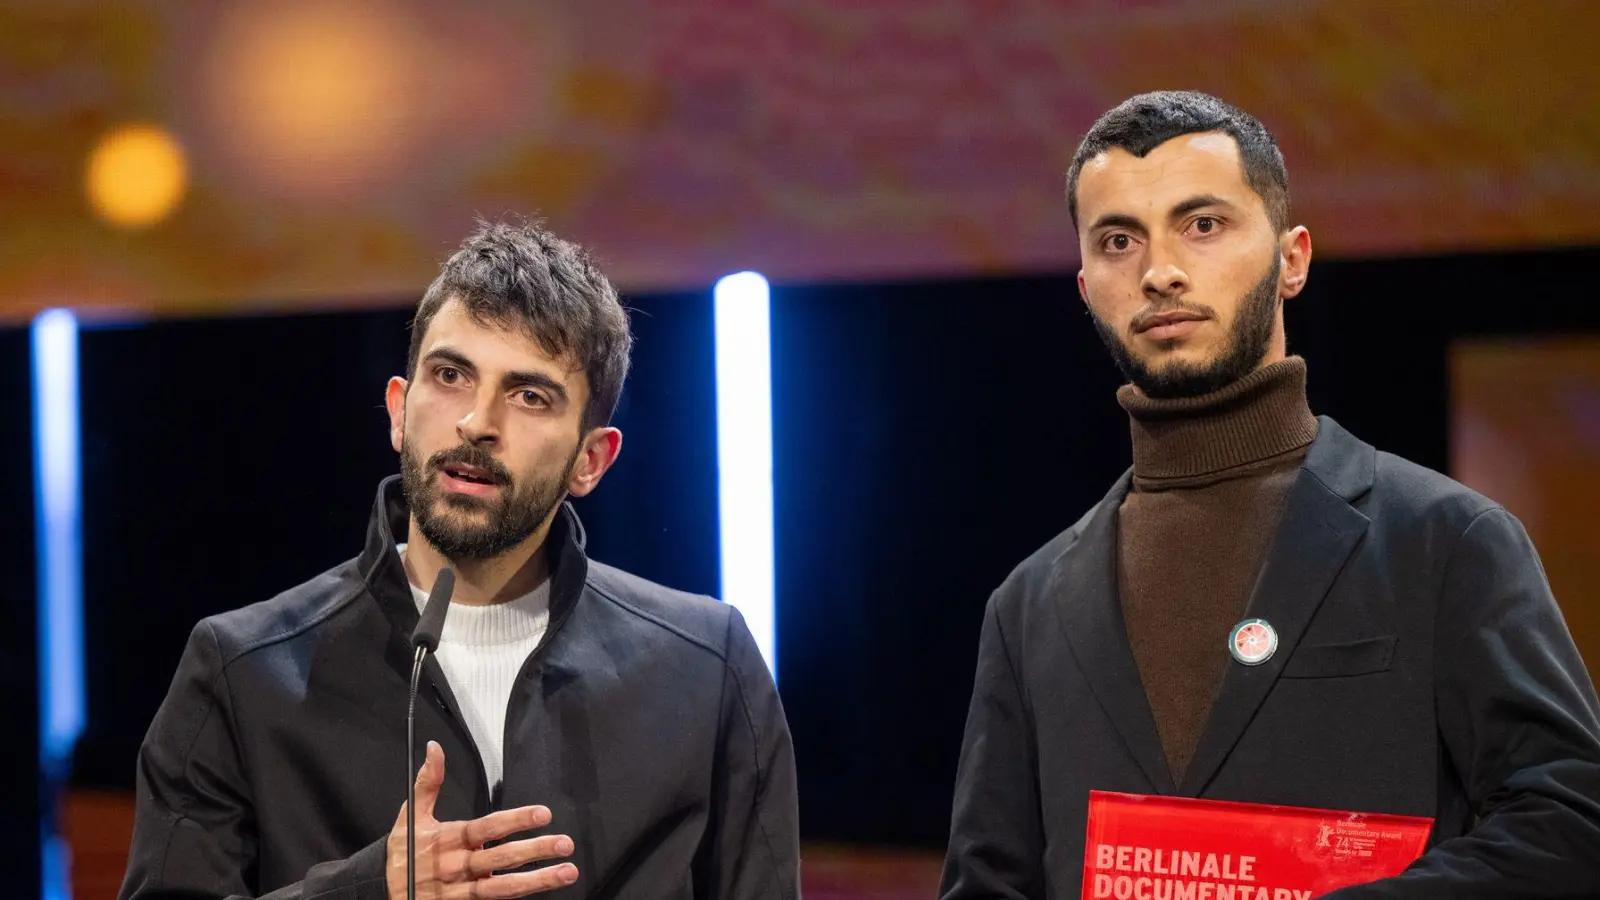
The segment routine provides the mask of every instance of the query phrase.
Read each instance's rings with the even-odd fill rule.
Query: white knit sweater
[[[452,603],[447,615],[436,656],[480,754],[492,792],[502,780],[505,721],[511,689],[522,666],[542,638],[549,622],[549,589],[547,580],[527,595],[485,607]],[[427,594],[413,583],[412,591],[419,613],[426,602]],[[403,557],[405,544],[397,545]]]

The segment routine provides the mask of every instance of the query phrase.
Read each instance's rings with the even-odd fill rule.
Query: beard
[[[520,487],[505,466],[479,445],[466,444],[433,454],[423,465],[407,441],[402,440],[401,459],[403,493],[421,534],[445,557],[454,562],[487,560],[511,550],[536,532],[560,502],[578,458],[581,443],[557,478],[530,478]],[[440,490],[435,476],[450,464],[472,465],[492,475],[500,491],[495,497],[481,497]]]
[[[1275,253],[1269,273],[1243,297],[1229,332],[1226,346],[1212,360],[1195,363],[1173,363],[1157,369],[1138,357],[1112,326],[1090,311],[1095,327],[1123,376],[1149,398],[1170,399],[1200,396],[1220,389],[1253,372],[1268,352],[1273,335],[1278,305],[1277,284],[1281,262]],[[1179,302],[1170,308],[1191,310],[1211,316],[1210,308]]]

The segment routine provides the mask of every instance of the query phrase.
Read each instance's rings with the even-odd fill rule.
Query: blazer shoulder
[[[208,628],[216,640],[221,665],[225,667],[254,650],[299,636],[330,620],[349,606],[367,587],[352,559],[270,599],[207,617],[197,625],[197,629]]]
[[[735,613],[732,607],[712,597],[673,589],[614,567],[590,560],[586,587],[601,600],[631,620],[645,628],[704,649],[726,659],[730,617]]]
[[[1495,501],[1441,473],[1387,452],[1378,451],[1376,455],[1373,500],[1378,508],[1373,512],[1429,523],[1461,532],[1484,513],[1502,508]]]
[[[1058,534],[1018,564],[995,591],[994,600],[997,605],[1008,606],[1023,602],[1042,593],[1049,584],[1061,563],[1062,557],[1078,543],[1088,524],[1111,501],[1109,497],[1094,504],[1072,525]]]

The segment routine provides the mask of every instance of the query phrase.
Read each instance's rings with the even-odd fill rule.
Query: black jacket
[[[1117,514],[1130,482],[1126,475],[1088,515],[1021,565],[991,597],[983,623],[977,673],[960,765],[942,893],[945,899],[1079,897],[1090,789],[1261,802],[1437,817],[1428,852],[1400,876],[1328,895],[1344,898],[1532,898],[1600,895],[1600,706],[1524,530],[1505,510],[1447,478],[1377,451],[1325,418],[1291,493],[1246,614],[1274,624],[1281,642],[1274,656],[1255,668],[1230,663],[1205,731],[1182,785],[1170,775],[1122,623],[1115,576]]]
[[[523,666],[508,704],[503,787],[493,802],[480,757],[440,669],[431,657],[417,709],[417,761],[427,740],[439,741],[446,753],[446,779],[435,812],[441,821],[471,819],[501,808],[543,803],[555,813],[549,832],[572,835],[580,881],[551,897],[783,899],[798,896],[798,818],[795,774],[789,731],[772,679],[737,610],[713,600],[675,592],[586,559],[581,524],[565,506],[550,533],[551,617],[547,635]],[[406,639],[419,618],[395,545],[408,521],[397,478],[382,484],[362,555],[274,599],[204,620],[193,630],[173,684],[145,739],[138,761],[136,825],[122,898],[385,898],[384,843],[407,792],[405,724],[410,660]]]

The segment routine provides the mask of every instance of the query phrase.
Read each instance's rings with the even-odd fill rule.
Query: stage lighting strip
[[[41,773],[57,788],[64,783],[74,745],[83,730],[85,719],[82,616],[82,529],[79,408],[78,324],[72,311],[53,308],[37,315],[31,329],[34,432],[35,523],[38,595],[39,748]],[[42,816],[43,896],[47,900],[66,900],[70,895],[67,849],[56,831],[53,810],[45,809]],[[40,801],[52,802],[49,792]]]
[[[776,639],[770,312],[769,287],[764,277],[754,272],[742,272],[719,279],[714,292],[717,433],[721,591],[722,600],[740,610],[773,676],[777,675]]]

